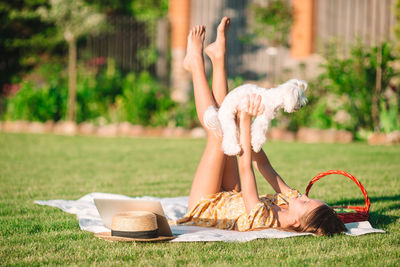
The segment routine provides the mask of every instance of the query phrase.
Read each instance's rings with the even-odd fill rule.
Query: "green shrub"
[[[100,96],[102,92],[96,91],[101,88],[99,88],[97,79],[90,75],[84,76],[81,74],[78,76],[77,89],[76,119],[78,123],[87,120],[94,120],[99,117],[106,113],[107,109],[107,97],[102,98]]]
[[[385,133],[389,133],[396,130],[400,130],[400,112],[398,103],[397,99],[393,98],[392,99],[388,99],[388,101],[387,102],[383,101],[380,102],[380,123],[381,128]]]
[[[194,99],[185,104],[182,104],[178,106],[175,112],[175,118],[176,126],[179,126],[187,128],[191,128],[195,127],[200,126],[200,122],[198,120],[196,108]]]
[[[288,1],[282,0],[271,0],[264,3],[252,3],[251,8],[254,13],[254,23],[252,24],[252,28],[253,34],[260,38],[268,40],[271,45],[276,46],[280,45],[288,47],[289,45],[289,40],[290,30],[293,23],[293,14],[292,9]]]
[[[99,124],[126,121],[136,124],[155,126],[179,126],[190,128],[198,125],[196,110],[193,98],[188,104],[177,104],[169,96],[168,90],[161,85],[158,81],[147,72],[122,74],[115,66],[113,61],[109,60],[106,67],[99,70],[89,69],[82,65],[78,67],[77,88],[77,122],[89,121]],[[27,81],[21,82],[21,89],[12,97],[7,100],[7,107],[5,118],[12,120],[45,121],[50,120],[57,121],[65,118],[68,89],[68,81],[65,77],[65,72],[61,64],[44,63],[40,68],[29,74]]]
[[[351,130],[355,131],[361,128],[374,129],[372,114],[373,97],[376,84],[377,58],[378,47],[366,48],[360,45],[356,45],[351,51],[351,56],[347,58],[343,59],[338,58],[335,52],[327,55],[327,62],[324,66],[325,72],[320,78],[322,86],[325,86],[327,90],[338,95],[346,95],[348,98],[348,102],[344,103],[347,111],[355,120],[355,124],[351,126]],[[382,77],[381,82],[383,90],[389,85],[390,79],[396,74],[391,66],[395,59],[392,53],[392,46],[388,43],[382,43],[382,60],[380,66],[382,70]],[[382,89],[378,99],[382,99],[383,91]]]
[[[122,94],[124,77],[122,73],[115,67],[115,63],[113,60],[109,59],[105,68],[96,71],[88,69],[81,65],[78,69],[77,86],[77,122],[88,121],[95,121],[99,118],[102,118],[106,121],[111,122],[115,122],[117,119],[113,117],[112,113],[117,97]]]
[[[168,97],[165,89],[147,72],[143,72],[137,75],[133,73],[131,73],[126,76],[123,83],[122,95],[118,96],[116,100],[117,108],[119,112],[119,120],[130,122],[134,124],[149,125],[153,124],[160,125],[168,124],[169,119],[167,114],[163,114],[176,104]],[[151,119],[156,113],[156,119]]]
[[[65,113],[66,101],[66,88],[58,88],[46,86],[41,88],[35,88],[30,82],[23,82],[21,85],[21,89],[17,92],[15,96],[7,101],[7,110],[5,118],[11,120],[45,121],[50,120],[57,120],[62,118]]]
[[[27,80],[21,83],[21,88],[14,96],[7,99],[5,119],[14,120],[44,121],[51,120],[57,121],[64,117],[66,108],[67,88],[67,81],[63,75],[62,66],[59,64],[49,63],[42,65],[28,76]]]
[[[374,130],[374,125],[372,117],[372,105],[376,84],[377,57],[378,47],[366,48],[359,44],[352,48],[350,56],[343,58],[339,58],[333,47],[326,56],[326,63],[320,66],[323,68],[322,74],[313,81],[309,82],[309,88],[307,94],[309,101],[308,105],[296,113],[289,115],[291,119],[289,125],[289,129],[295,130],[302,126],[321,128],[329,128],[346,129],[356,133],[361,129],[369,131]],[[397,75],[393,69],[392,65],[396,59],[392,52],[391,44],[387,43],[382,43],[382,59],[381,63],[382,77],[381,83],[382,89],[378,97],[379,102],[384,101],[384,93],[392,78]],[[381,105],[380,126],[385,132],[390,128],[396,128],[399,112],[398,105]]]

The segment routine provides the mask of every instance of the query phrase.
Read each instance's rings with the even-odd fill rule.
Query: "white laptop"
[[[96,198],[94,202],[103,222],[104,226],[111,229],[112,220],[113,216],[120,212],[135,211],[146,211],[154,213],[156,215],[158,227],[158,234],[161,236],[173,236],[167,220],[165,214],[159,201],[136,200],[116,199],[106,199]]]

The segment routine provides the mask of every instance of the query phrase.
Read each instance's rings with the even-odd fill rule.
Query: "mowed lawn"
[[[369,146],[365,143],[333,144],[268,143],[263,147],[274,167],[290,186],[303,192],[311,178],[320,172],[332,169],[342,169],[355,175],[365,185],[371,200],[371,222],[374,227],[384,229],[388,233],[367,235],[358,237],[338,236],[332,238],[307,236],[279,240],[275,239],[257,240],[245,243],[202,242],[194,243],[112,243],[97,239],[91,233],[80,230],[75,215],[65,213],[58,209],[34,204],[34,200],[63,199],[75,200],[90,192],[104,192],[138,196],[147,195],[165,197],[188,195],[192,178],[206,141],[201,139],[128,138],[68,137],[67,136],[0,133],[0,265],[40,265],[44,264],[59,265],[124,265],[155,266],[188,265],[192,266],[207,265],[259,266],[280,265],[309,265],[398,266],[400,259],[400,146]],[[352,181],[342,176],[324,177],[311,188],[311,195],[332,204],[364,204],[362,193]],[[257,180],[260,194],[272,192],[271,187],[258,175]]]

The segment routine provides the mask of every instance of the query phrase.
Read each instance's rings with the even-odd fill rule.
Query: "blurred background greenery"
[[[173,100],[170,95],[170,83],[157,76],[156,65],[160,55],[156,42],[158,21],[167,18],[170,0],[159,0],[4,0],[0,4],[0,120],[48,121],[71,120],[78,123],[86,121],[96,124],[126,122],[149,126],[163,126],[192,128],[198,126],[193,95],[184,103]],[[316,75],[307,74],[310,89],[307,93],[309,104],[299,112],[290,115],[281,113],[273,124],[279,127],[295,131],[302,127],[345,129],[352,132],[358,138],[363,138],[363,132],[389,132],[400,130],[399,51],[394,40],[383,40],[373,45],[366,45],[355,38],[349,46],[348,53],[342,53],[335,39],[319,54],[323,58]],[[265,39],[271,46],[286,47],[290,45],[290,28],[294,19],[290,4],[284,0],[273,0],[263,4],[250,5],[252,1],[244,1],[244,5],[254,12],[254,21],[251,26],[246,26],[248,34],[242,37],[243,46],[250,40]],[[131,31],[116,35],[112,35],[124,27],[116,28],[115,18],[126,18],[141,31],[136,33],[135,42],[142,42],[123,65],[118,57],[106,57],[93,53],[93,46],[99,38],[113,38],[118,35],[133,39]],[[396,40],[400,40],[400,1],[395,0],[391,9],[396,20],[392,30]],[[250,79],[244,70],[242,74],[229,76],[230,89]],[[285,80],[291,70],[279,72],[269,85],[273,86]],[[300,62],[295,68],[307,72],[306,63]],[[164,56],[171,65],[170,52]],[[122,45],[116,53],[125,49]]]

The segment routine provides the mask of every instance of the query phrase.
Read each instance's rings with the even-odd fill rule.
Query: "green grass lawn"
[[[319,172],[331,169],[342,169],[355,175],[365,185],[371,200],[371,222],[374,227],[386,230],[387,234],[374,234],[357,237],[337,236],[332,238],[307,236],[279,240],[275,239],[257,240],[245,243],[225,243],[221,242],[197,243],[112,243],[97,239],[91,233],[80,230],[75,215],[65,213],[58,209],[34,204],[34,200],[63,199],[77,199],[90,192],[104,192],[138,196],[149,195],[163,197],[188,195],[192,178],[206,140],[143,138],[132,139],[126,138],[70,137],[51,135],[14,134],[0,133],[0,265],[40,265],[44,264],[87,265],[92,264],[107,265],[237,265],[258,266],[275,265],[319,265],[398,266],[400,258],[400,146],[369,146],[363,143],[346,144],[334,144],[267,143],[264,148],[275,168],[290,186],[304,192],[309,180]],[[342,176],[325,177],[311,188],[311,196],[321,199],[329,203],[363,204],[363,194],[353,182]],[[271,187],[258,176],[257,181],[260,193],[272,192]]]

